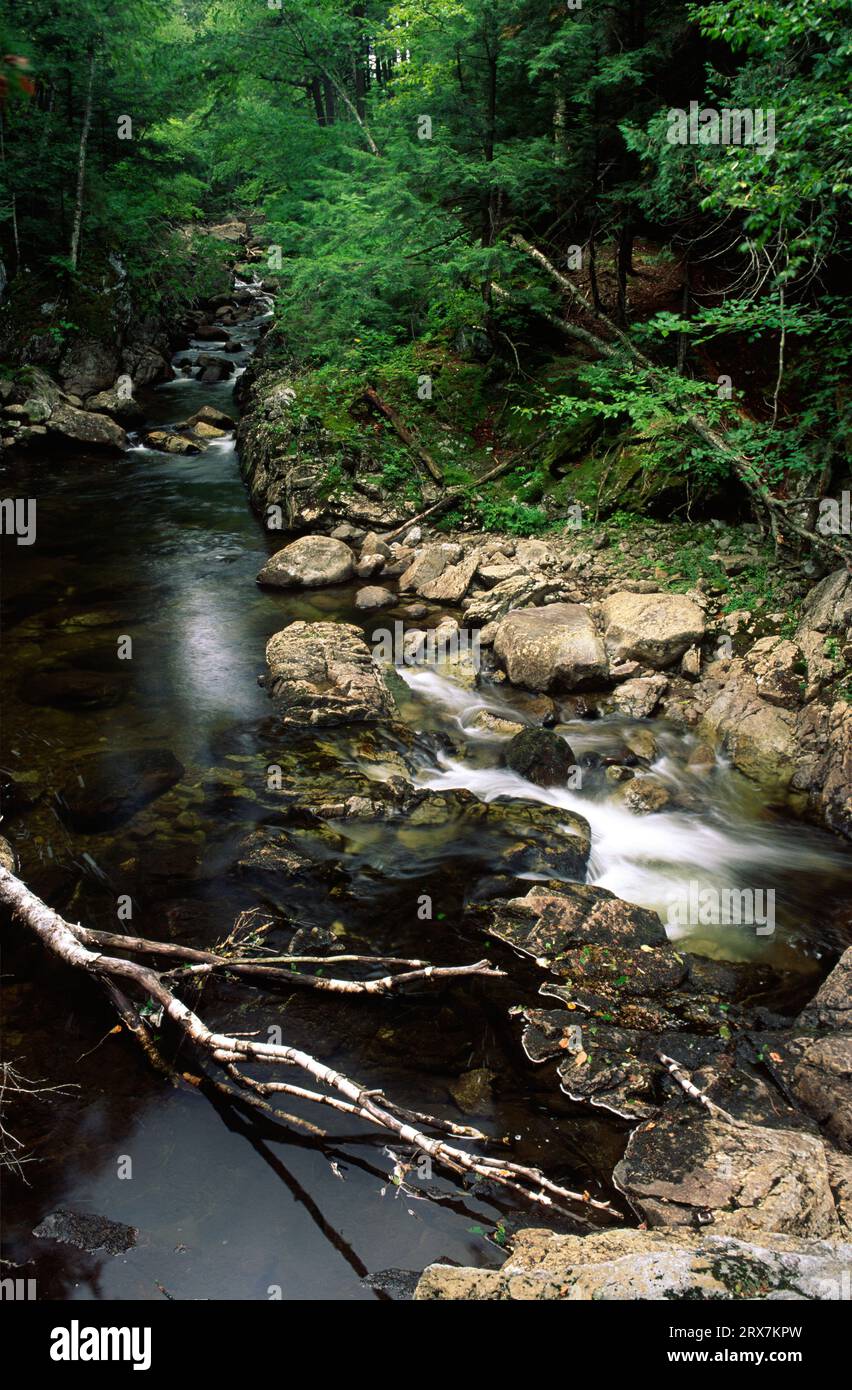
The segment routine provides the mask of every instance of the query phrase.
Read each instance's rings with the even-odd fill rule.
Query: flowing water
[[[497,845],[456,823],[425,829],[337,825],[332,837],[313,836],[328,861],[328,891],[257,886],[235,868],[245,837],[259,826],[285,822],[264,781],[270,761],[284,767],[288,788],[337,793],[354,767],[375,778],[394,766],[399,751],[358,730],[284,738],[258,681],[267,637],[296,618],[360,621],[368,636],[399,614],[365,621],[354,610],[354,585],[304,596],[260,591],[253,579],[273,545],[252,515],[230,436],[192,457],[167,455],[135,444],[118,460],[30,454],[4,469],[3,494],[38,499],[38,537],[32,548],[3,541],[2,769],[17,787],[2,829],[18,852],[23,878],[67,916],[115,931],[117,896],[132,898],[134,932],[205,946],[224,938],[242,909],[281,910],[305,931],[346,932],[349,949],[423,956],[444,964],[480,959],[487,947],[463,920],[464,905],[496,870]],[[389,1296],[381,1270],[419,1271],[432,1260],[499,1265],[499,1227],[537,1220],[484,1188],[460,1189],[437,1176],[393,1184],[387,1142],[365,1126],[294,1103],[290,1113],[316,1127],[281,1127],[189,1088],[173,1091],[149,1073],[89,981],[72,979],[14,933],[4,951],[4,1028],[9,1056],[27,1076],[80,1087],[12,1113],[13,1127],[27,1143],[29,1187],[6,1194],[4,1255],[37,1274],[40,1298],[243,1299],[373,1299]],[[472,722],[482,708],[509,718],[518,703],[497,681],[466,690],[440,670],[403,668],[395,682],[401,716],[419,736],[405,753],[424,787],[468,789],[484,801],[506,796],[580,812],[593,827],[590,881],[665,913],[672,894],[691,884],[777,889],[777,924],[771,936],[739,927],[691,930],[689,945],[710,954],[773,960],[814,985],[843,942],[842,914],[850,893],[841,850],[829,835],[770,816],[749,786],[721,763],[698,774],[687,767],[694,739],[656,724],[653,769],[675,793],[671,808],[643,818],[621,808],[602,767],[621,758],[634,724],[609,718],[572,720],[559,728],[581,761],[596,764],[580,788],[540,790],[502,766],[502,741]],[[510,1136],[515,1157],[545,1165],[570,1185],[604,1191],[626,1129],[601,1113],[579,1114],[520,1052],[509,1006],[535,1000],[539,978],[531,967],[493,944],[488,957],[513,969],[512,984],[477,982],[412,998],[335,1000],[306,991],[242,1005],[237,991],[206,986],[199,1010],[244,1029],[279,1024],[286,1039],[406,1103],[459,1118],[449,1087],[471,1068],[493,1072],[493,1095],[475,1120],[497,1136]],[[165,749],[186,769],[177,785],[126,821],[85,833],[68,829],[53,798],[94,758]],[[125,1255],[92,1254],[31,1236],[40,1219],[60,1205],[138,1226],[139,1244]],[[232,383],[209,386],[180,376],[149,394],[149,425],[175,424],[207,403],[232,411]],[[248,349],[233,358],[243,367],[269,311],[261,299],[256,320],[239,328]],[[435,903],[434,921],[421,921],[415,908],[424,893]],[[117,661],[119,642],[130,636],[133,659]],[[333,877],[343,864],[348,891]]]

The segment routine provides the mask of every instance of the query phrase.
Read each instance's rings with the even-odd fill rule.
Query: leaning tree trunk
[[[723,431],[699,412],[687,410],[682,420],[709,447],[723,456],[750,496],[757,515],[767,517],[776,542],[783,543],[783,531],[788,532],[818,550],[838,556],[847,567],[852,567],[852,552],[848,546],[818,534],[791,514],[790,507],[798,505],[798,498],[790,502],[773,494],[752,460],[735,449],[728,441]],[[626,351],[629,357],[646,372],[649,382],[658,387],[663,385],[663,368],[640,351],[625,330],[589,301],[573,282],[561,273],[542,252],[519,235],[511,237],[511,243],[543,268],[569,297],[583,314],[589,316]],[[602,356],[615,357],[618,349],[606,338],[582,328],[562,322],[552,315],[545,315],[568,335],[584,342]]]

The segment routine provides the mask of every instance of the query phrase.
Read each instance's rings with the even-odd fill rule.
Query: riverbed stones
[[[615,1229],[582,1236],[531,1228],[515,1233],[512,1252],[499,1271],[439,1264],[427,1266],[414,1293],[415,1300],[539,1301],[775,1300],[838,1301],[846,1296],[852,1247],[848,1240],[824,1240],[772,1233],[746,1238],[703,1231]]]
[[[513,683],[535,691],[563,691],[596,684],[606,678],[607,662],[603,643],[587,607],[576,604],[554,603],[541,608],[527,608],[508,613],[499,624],[494,641],[494,654]]]
[[[143,806],[160,797],[184,776],[185,769],[172,752],[162,748],[148,748],[112,753],[98,754],[76,761],[73,772],[56,796],[60,816],[72,829],[84,832],[100,832],[124,824]]]
[[[840,1228],[830,1185],[824,1146],[819,1138],[807,1133],[742,1124],[734,1125],[717,1118],[682,1110],[641,1125],[632,1132],[625,1154],[613,1175],[616,1185],[650,1228],[704,1225],[708,1231],[746,1237],[763,1231],[819,1238],[839,1235]]]
[[[348,544],[323,535],[302,536],[274,554],[261,569],[257,577],[258,585],[279,588],[306,588],[323,587],[347,582],[354,574],[354,556]]]
[[[684,595],[665,593],[640,594],[622,590],[606,597],[602,607],[606,648],[611,659],[618,661],[631,658],[648,663],[658,669],[664,669],[679,660],[691,646],[701,643],[705,634],[705,617],[697,604]]]
[[[393,714],[395,705],[380,668],[373,658],[360,630],[355,625],[331,622],[310,623],[299,620],[275,634],[266,645],[266,659],[269,673],[265,684],[285,725],[318,727],[354,722],[374,721]]]
[[[542,787],[565,786],[576,765],[575,755],[565,739],[550,731],[542,728],[527,728],[513,736],[505,750],[505,759],[507,767],[534,784]]]
[[[456,563],[448,565],[437,576],[430,580],[417,582],[416,591],[421,597],[434,602],[457,604],[464,598],[479,562],[479,552],[475,550]]]

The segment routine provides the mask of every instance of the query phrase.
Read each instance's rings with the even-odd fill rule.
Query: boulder
[[[776,804],[786,801],[793,774],[797,748],[794,717],[792,712],[769,703],[760,696],[754,679],[741,658],[724,663],[715,663],[711,671],[711,699],[700,718],[699,733],[720,744],[738,769],[763,788],[769,798]]]
[[[376,720],[393,714],[395,706],[382,674],[358,628],[354,625],[331,622],[308,623],[299,620],[275,634],[266,645],[266,658],[269,674],[265,682],[284,724],[300,727],[307,725],[317,727]]]
[[[704,1232],[614,1229],[581,1236],[531,1228],[515,1233],[512,1252],[500,1270],[432,1264],[423,1272],[414,1294],[415,1300],[541,1301],[701,1301],[782,1299],[832,1301],[847,1298],[852,1244],[844,1240],[823,1240],[771,1233],[750,1239]]]
[[[344,542],[320,535],[302,536],[274,554],[262,568],[257,577],[258,585],[280,588],[299,587],[322,587],[346,582],[352,578],[354,571],[354,554]]]
[[[416,586],[417,593],[427,600],[445,603],[459,603],[465,595],[475,572],[479,561],[479,552],[475,551],[457,563],[446,566],[436,577],[425,582],[419,582]]]
[[[108,415],[81,410],[66,404],[58,404],[53,407],[47,426],[50,433],[68,440],[123,453],[128,445],[125,430]]]
[[[805,1028],[852,1031],[852,945],[843,954],[835,967],[823,982],[817,993],[800,1015],[797,1021],[798,1026]]]
[[[100,338],[78,335],[64,352],[59,365],[59,379],[64,390],[85,398],[96,392],[107,390],[112,386],[118,372],[119,352],[116,345]]]
[[[521,573],[497,582],[492,589],[468,597],[464,605],[465,617],[470,624],[484,626],[498,621],[512,610],[538,604],[548,603],[562,596],[562,585],[558,580],[550,579],[538,574]]]
[[[802,1132],[729,1122],[683,1109],[639,1126],[631,1135],[624,1156],[613,1173],[614,1182],[649,1227],[693,1226],[700,1221],[708,1231],[746,1237],[762,1231],[818,1238],[838,1235],[840,1229],[830,1184],[824,1146],[820,1138]]]
[[[662,669],[679,660],[691,646],[702,643],[705,632],[705,619],[702,610],[690,599],[683,595],[662,593],[644,594],[622,591],[609,595],[603,602],[603,615],[606,649],[611,659],[618,661],[632,658]]]
[[[831,573],[810,591],[802,605],[802,627],[826,634],[831,634],[845,637],[852,625],[852,573],[844,568]]]
[[[565,785],[576,764],[574,753],[566,741],[557,734],[542,728],[529,728],[517,733],[505,748],[505,764],[514,772],[541,787]]]
[[[543,608],[528,608],[510,612],[500,623],[494,639],[494,653],[513,683],[537,691],[562,691],[596,684],[607,678],[607,662],[603,644],[588,609],[581,605],[553,603]]]
[[[744,656],[744,665],[752,677],[759,696],[771,704],[791,710],[801,705],[804,697],[806,664],[802,651],[795,643],[777,636],[767,636],[757,641]]]
[[[446,550],[442,544],[434,544],[425,547],[418,552],[409,566],[400,577],[399,584],[400,592],[413,591],[420,593],[422,585],[432,582],[442,574],[448,563]]]
[[[198,440],[189,437],[181,433],[170,430],[153,430],[145,433],[141,438],[144,444],[154,450],[171,454],[188,456],[197,454],[202,451],[202,447]]]

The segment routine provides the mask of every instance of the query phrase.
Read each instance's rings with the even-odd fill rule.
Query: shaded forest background
[[[849,8],[840,0],[745,0],[740,4],[642,0],[399,0],[183,0],[4,1],[0,221],[7,307],[60,346],[87,328],[86,307],[117,262],[140,309],[173,318],[221,274],[222,244],[187,234],[187,227],[249,212],[261,219],[269,252],[262,272],[279,283],[276,325],[266,353],[314,376],[328,412],[368,380],[414,404],[423,378],[440,380],[453,355],[489,365],[473,392],[503,391],[499,420],[472,396],[456,398],[475,420],[484,460],[505,425],[527,440],[558,431],[561,455],[570,433],[627,422],[642,444],[643,468],[683,475],[697,491],[732,489],[780,541],[813,538],[818,498],[842,481],[849,422],[849,173]],[[669,143],[668,110],[702,106],[774,110],[776,146]],[[490,519],[532,531],[547,518],[538,506],[545,485],[533,464],[522,473],[509,510]],[[448,469],[447,482],[463,481],[469,458]],[[570,352],[571,370],[542,371]],[[15,369],[34,357],[25,342]]]

